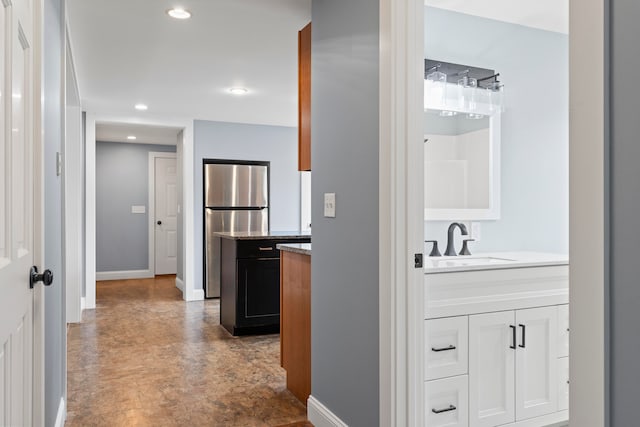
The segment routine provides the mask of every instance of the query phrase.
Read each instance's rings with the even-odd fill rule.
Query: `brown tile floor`
[[[269,427],[290,424],[301,427],[311,426],[305,422],[306,408],[285,388],[285,372],[279,365],[279,335],[273,335],[233,338],[219,324],[219,302],[214,300],[185,303],[175,285],[175,276],[162,276],[155,279],[101,282],[97,286],[97,310],[85,310],[82,323],[70,325],[68,332],[68,413],[67,426],[180,426]]]

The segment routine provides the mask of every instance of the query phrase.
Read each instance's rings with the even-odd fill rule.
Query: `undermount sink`
[[[505,264],[517,261],[513,259],[494,257],[444,257],[436,259],[430,259],[434,267],[452,267],[475,266],[479,266],[501,264]]]

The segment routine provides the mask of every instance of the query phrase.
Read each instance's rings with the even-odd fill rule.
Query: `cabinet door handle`
[[[456,410],[457,409],[456,406],[450,404],[448,408],[440,409],[432,409],[432,412],[436,414],[439,414],[447,412]]]
[[[456,348],[456,346],[450,345],[448,347],[440,348],[432,348],[432,351],[435,352],[449,351],[457,349]]]
[[[522,324],[519,324],[519,328],[520,326],[522,330],[522,340],[520,345],[518,346],[521,348],[526,348],[525,339],[526,326]]]
[[[258,249],[261,251],[272,251],[273,249],[273,247],[259,247]]]
[[[511,327],[512,335],[512,345],[509,346],[510,349],[516,349],[516,326],[512,325],[509,325],[510,329]]]

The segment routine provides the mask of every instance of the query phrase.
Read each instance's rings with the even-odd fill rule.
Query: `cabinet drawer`
[[[558,357],[569,357],[569,329],[570,331],[569,322],[569,305],[558,305]]]
[[[468,370],[468,316],[457,317],[427,320],[425,327],[425,370],[426,380],[430,380],[466,374]]]
[[[465,375],[426,382],[426,390],[425,394],[426,398],[425,415],[426,425],[430,427],[468,427],[468,377]]]
[[[565,357],[558,359],[558,387],[559,385],[558,393],[559,399],[558,406],[558,410],[565,410],[569,409],[569,386],[570,388],[569,379],[569,357]]]
[[[276,249],[276,241],[270,240],[239,240],[237,246],[237,258],[279,258],[279,250]]]

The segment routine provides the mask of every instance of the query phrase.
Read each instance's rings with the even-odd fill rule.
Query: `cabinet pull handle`
[[[525,340],[525,336],[526,326],[522,324],[519,324],[522,330],[522,341],[520,345],[518,346],[521,348],[526,348]]]
[[[436,414],[439,414],[447,412],[456,410],[457,409],[456,406],[450,404],[448,408],[440,409],[432,409],[432,412]]]
[[[440,348],[432,348],[432,351],[435,352],[449,351],[457,349],[456,348],[456,346],[450,345],[448,347]]]
[[[273,249],[273,247],[259,247],[258,249],[261,251],[272,251]]]
[[[509,348],[515,350],[516,348],[516,326],[512,325],[509,325],[510,329],[511,327],[512,335],[512,345],[509,346]]]

